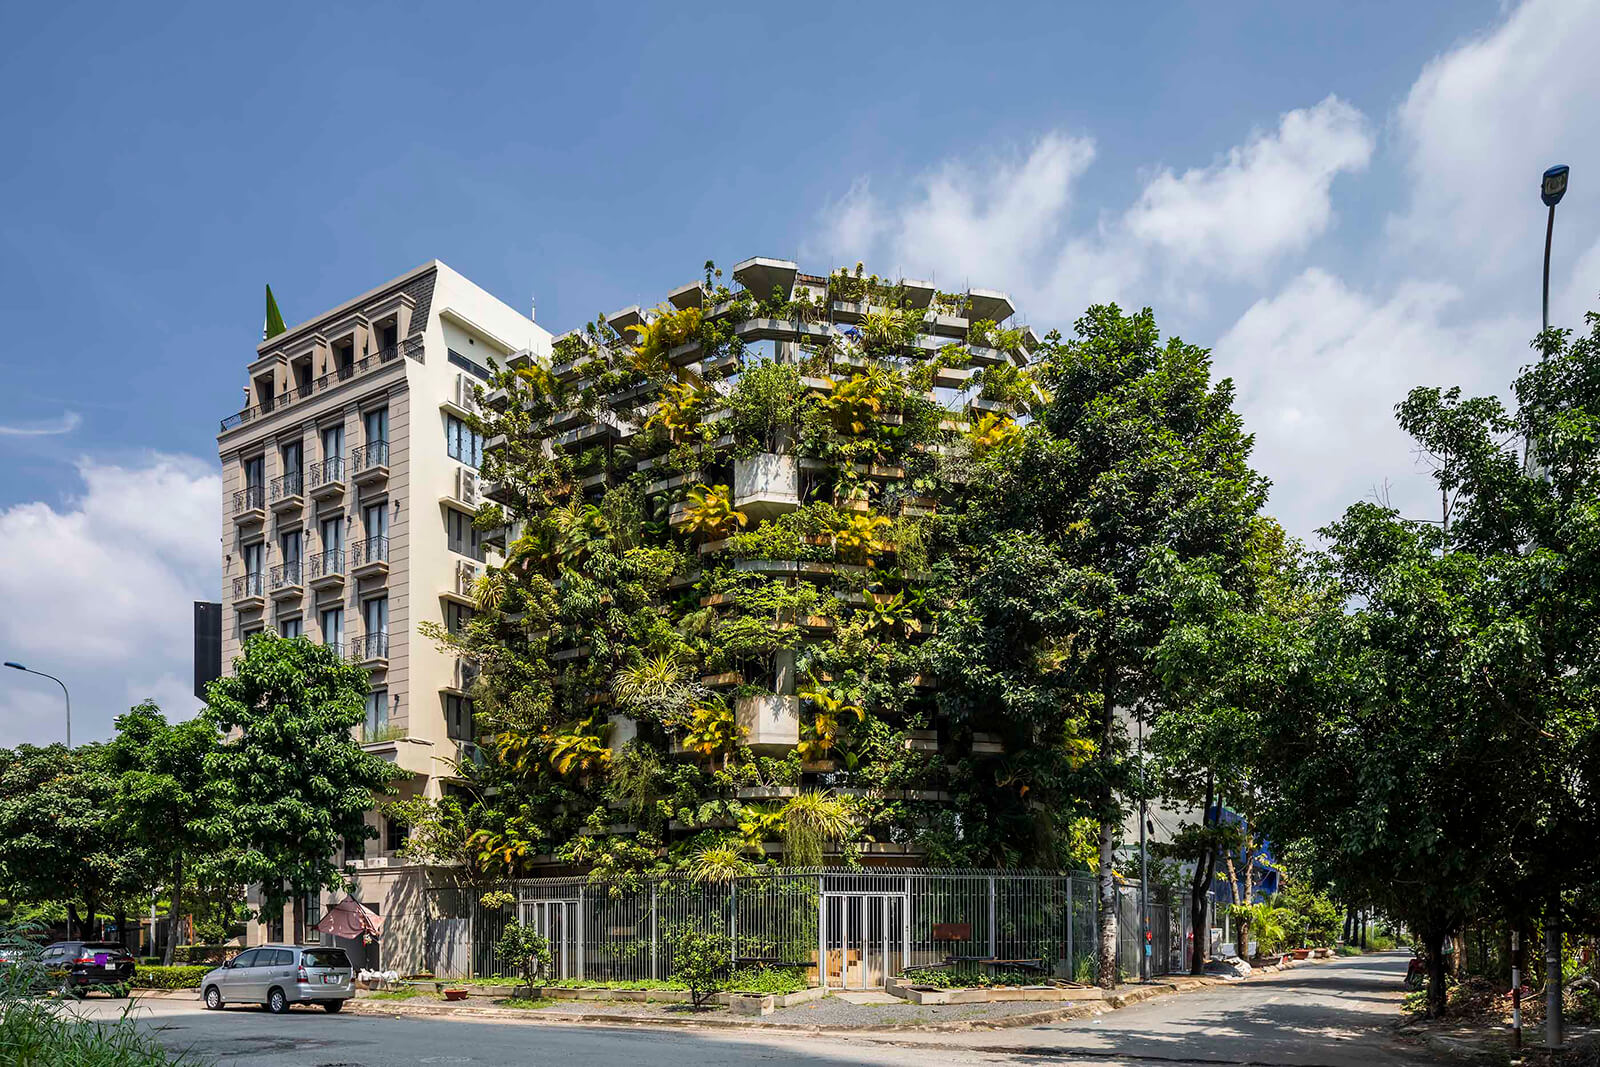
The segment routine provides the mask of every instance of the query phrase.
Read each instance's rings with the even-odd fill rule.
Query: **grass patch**
[[[567,979],[540,984],[548,988],[575,989],[598,989],[631,991],[652,990],[669,990],[682,991],[688,988],[684,982],[673,980],[629,980],[601,981],[585,979]]]
[[[495,1006],[527,1010],[544,1008],[553,1005],[556,1001],[546,998],[510,997],[494,1000]]]
[[[422,991],[415,989],[394,989],[377,991],[368,993],[363,999],[396,1001],[410,1000],[424,995]]]
[[[725,987],[730,991],[766,994],[787,994],[803,991],[809,986],[799,968],[766,967],[741,970],[732,974]]]
[[[977,988],[1026,986],[1044,984],[1046,980],[1045,976],[1027,974],[1015,971],[1004,971],[992,974],[971,972],[963,972],[937,967],[907,968],[902,975],[902,980],[908,984],[926,986],[939,989]]]

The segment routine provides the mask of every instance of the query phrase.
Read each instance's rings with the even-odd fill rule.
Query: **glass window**
[[[342,424],[324,427],[321,431],[322,454],[324,461],[342,457],[344,444],[344,428]]]
[[[471,742],[475,738],[472,700],[452,693],[445,696],[445,707],[448,736],[452,739]]]
[[[301,556],[302,532],[297,530],[281,534],[281,550],[284,564],[299,563]]]
[[[322,611],[320,621],[324,644],[337,647],[341,646],[343,642],[343,608],[330,608]]]
[[[445,617],[447,632],[454,635],[462,634],[473,617],[473,610],[465,605],[452,602],[447,602],[445,609]]]
[[[247,487],[258,488],[264,486],[264,457],[258,456],[243,461],[244,482]]]
[[[306,927],[305,936],[308,943],[318,943],[321,938],[321,933],[313,927],[322,919],[322,901],[320,893],[314,891],[306,895],[305,909],[306,915],[305,923]],[[306,965],[311,966],[308,958]]]
[[[482,437],[463,420],[455,416],[446,416],[447,455],[473,468],[480,468],[482,461]]]
[[[365,506],[363,513],[364,526],[367,539],[386,536],[388,531],[388,508],[387,501]]]
[[[263,573],[264,553],[264,542],[254,542],[243,546],[243,560],[246,573],[250,575],[259,575]]]
[[[366,699],[366,730],[368,739],[375,739],[388,726],[389,698],[387,688],[380,688],[370,692]]]
[[[387,597],[376,597],[363,602],[363,619],[366,634],[386,634],[388,621],[387,604]]]
[[[281,452],[283,471],[286,477],[299,477],[302,467],[302,446],[300,442],[293,442],[283,446]]]
[[[350,961],[344,950],[335,948],[319,948],[303,952],[304,965],[309,968],[340,968],[347,969],[352,966]]]
[[[449,508],[446,513],[447,517],[447,541],[450,550],[470,556],[475,559],[481,558],[480,543],[480,534],[473,522],[473,517]]]
[[[335,552],[343,549],[343,517],[332,517],[323,519],[320,526],[322,547],[325,552]]]
[[[281,943],[285,937],[285,924],[283,916],[279,914],[268,921],[268,940]],[[255,966],[270,966],[270,958],[266,951],[262,949],[262,957],[257,960]]]
[[[403,846],[409,831],[407,825],[392,817],[387,817],[386,822],[385,850],[391,852],[397,851]]]
[[[280,636],[290,639],[302,637],[302,620],[298,617],[281,620],[279,626]]]
[[[251,949],[237,955],[234,959],[233,962],[236,967],[248,967],[255,966],[257,960],[261,954],[261,950],[255,949]]]
[[[387,442],[388,420],[388,409],[384,407],[371,410],[364,413],[363,420],[366,443],[371,444],[381,442]]]

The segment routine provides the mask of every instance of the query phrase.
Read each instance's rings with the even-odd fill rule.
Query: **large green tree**
[[[370,676],[364,667],[341,660],[332,648],[307,641],[262,634],[249,639],[231,674],[211,683],[204,718],[228,739],[206,758],[207,774],[213,782],[217,807],[211,829],[228,837],[232,844],[220,860],[236,882],[262,886],[264,914],[280,910],[286,901],[294,901],[294,939],[303,941],[306,893],[340,885],[343,874],[332,858],[340,848],[377,835],[363,817],[394,776],[393,766],[363,750],[352,732],[363,723]]]
[[[148,700],[116,719],[117,734],[106,747],[107,771],[114,776],[117,823],[129,840],[139,845],[152,872],[168,876],[169,904],[168,933],[163,962],[171,966],[183,910],[185,881],[198,873],[190,867],[203,862],[227,839],[219,834],[218,799],[207,765],[221,742],[216,726],[204,717],[169,725],[158,707]]]
[[[1163,340],[1150,310],[1128,315],[1113,305],[1092,307],[1076,324],[1074,338],[1048,346],[1038,377],[1049,394],[1013,453],[991,467],[972,512],[979,557],[1006,543],[1025,544],[1047,555],[1038,585],[1018,591],[1025,603],[997,607],[1033,620],[1028,634],[1040,674],[1056,675],[1050,686],[1058,714],[1091,744],[1091,757],[1080,772],[1080,788],[1099,823],[1099,971],[1101,984],[1114,984],[1117,925],[1114,853],[1124,800],[1132,789],[1127,731],[1120,713],[1151,716],[1163,687],[1151,655],[1173,622],[1172,590],[1156,567],[1202,565],[1226,589],[1244,582],[1249,540],[1267,485],[1247,464],[1252,442],[1234,408],[1232,382],[1212,378],[1209,352],[1175,338]],[[985,598],[976,591],[967,599],[982,611]]]

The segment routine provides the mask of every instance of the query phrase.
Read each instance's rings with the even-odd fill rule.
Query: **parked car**
[[[354,994],[353,974],[350,960],[343,949],[317,946],[268,945],[244,950],[223,965],[207,973],[200,984],[206,1008],[217,1010],[232,1002],[263,1004],[272,1013],[281,1014],[294,1004],[318,1004],[330,1012],[338,1012]]]
[[[80,941],[63,941],[48,944],[37,957],[37,966],[53,980],[59,977],[63,990],[80,994],[85,993],[96,987],[103,987],[114,996],[127,996],[127,984],[135,974],[136,966],[134,958],[119,944],[112,942]]]

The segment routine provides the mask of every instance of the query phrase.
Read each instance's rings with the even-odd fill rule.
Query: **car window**
[[[273,958],[270,965],[275,966],[284,966],[291,965],[294,961],[294,954],[292,950],[282,949],[275,950]]]
[[[256,962],[260,954],[260,950],[251,949],[238,955],[233,962],[235,967],[252,967],[257,965]]]
[[[344,950],[340,949],[314,949],[305,951],[304,956],[304,965],[308,967],[323,968],[350,968],[351,964]]]
[[[40,955],[41,962],[52,962],[66,958],[75,946],[60,944],[48,946]]]

